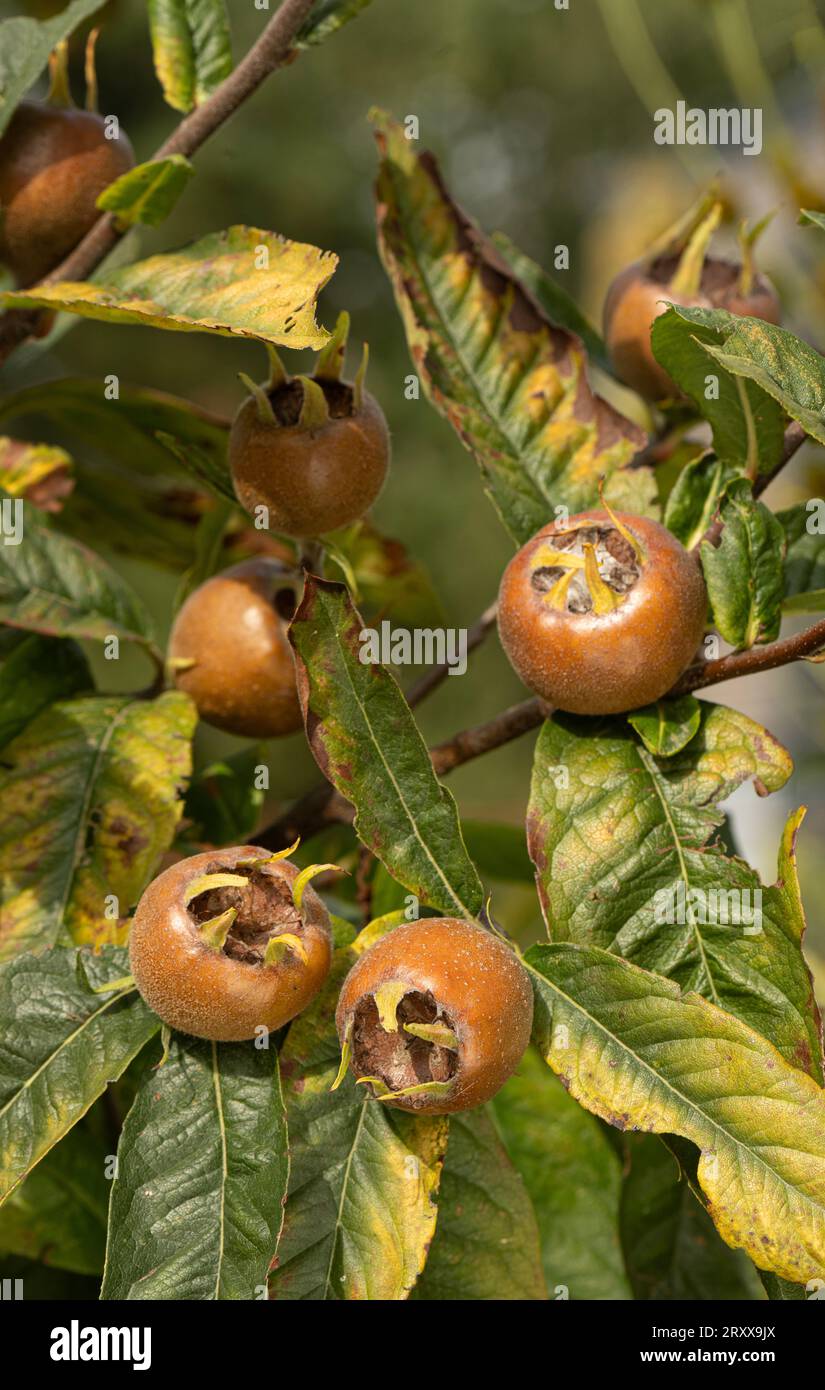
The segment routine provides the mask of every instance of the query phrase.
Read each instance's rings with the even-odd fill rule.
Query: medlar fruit
[[[652,703],[666,693],[692,660],[703,635],[707,612],[707,594],[699,565],[670,532],[653,520],[607,509],[586,512],[546,526],[521,548],[507,567],[500,586],[498,623],[501,641],[510,662],[525,684],[555,707],[573,714],[600,715],[624,712]]]
[[[724,309],[736,315],[754,317],[778,324],[782,313],[777,295],[767,278],[755,272],[750,257],[752,242],[744,241],[744,259],[741,265],[705,254],[707,243],[721,216],[721,204],[715,204],[685,247],[659,251],[621,271],[608,289],[604,310],[604,335],[613,366],[620,379],[651,401],[680,396],[680,389],[653,355],[650,332],[656,317],[667,310],[668,302],[690,307]]]
[[[248,512],[265,506],[269,529],[294,537],[318,537],[360,519],[375,501],[383,485],[390,457],[389,433],[381,407],[364,388],[367,354],[352,385],[340,379],[349,320],[343,313],[331,340],[319,357],[314,376],[289,378],[272,351],[273,372],[266,387],[257,386],[243,377],[251,392],[239,409],[231,429],[228,448],[229,464],[237,498]]]
[[[300,872],[283,857],[253,845],[202,853],[170,866],[150,884],[139,901],[132,926],[129,945],[132,975],[144,1000],[168,1026],[189,1034],[218,1041],[239,1041],[254,1037],[260,1027],[275,1031],[303,1010],[319,989],[328,972],[331,957],[330,926],[327,910],[307,880],[320,866]]]
[[[512,951],[500,938],[462,919],[426,919],[397,927],[363,954],[344,980],[335,1017],[342,1048],[342,1073],[348,1063],[359,1082],[369,1085],[375,1099],[415,1113],[444,1114],[477,1106],[495,1094],[514,1071],[529,1042],[534,1000],[529,976]]]
[[[134,166],[134,156],[130,142],[123,132],[109,139],[105,121],[95,110],[79,110],[71,102],[66,75],[65,47],[61,47],[52,58],[52,87],[47,102],[24,100],[17,107],[0,141],[0,261],[6,263],[20,286],[30,285],[55,268],[88,232],[100,215],[95,201],[108,185]]]
[[[293,655],[286,633],[296,599],[287,582],[288,572],[276,559],[257,558],[239,564],[206,581],[188,597],[176,617],[169,640],[168,668],[177,688],[191,696],[203,721],[225,731],[250,738],[269,738],[292,733],[303,725],[297,690]]]

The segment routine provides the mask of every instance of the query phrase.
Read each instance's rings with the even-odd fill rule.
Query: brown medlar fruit
[[[286,633],[295,604],[294,592],[288,585],[288,571],[276,560],[264,557],[245,561],[206,581],[186,599],[176,618],[169,638],[168,667],[176,687],[192,697],[204,722],[236,735],[264,739],[292,733],[302,726],[293,655]]]
[[[621,380],[651,401],[680,396],[680,389],[653,355],[650,335],[655,318],[667,310],[668,302],[684,306],[726,310],[736,315],[755,317],[778,325],[782,312],[776,292],[766,277],[754,271],[749,258],[750,244],[746,242],[745,260],[739,264],[705,254],[707,243],[720,218],[721,204],[715,204],[707,219],[696,228],[692,238],[684,247],[666,250],[628,266],[615,277],[607,293],[604,310],[604,335],[613,367]]]
[[[352,385],[340,379],[349,320],[343,313],[331,340],[319,357],[314,376],[288,377],[272,351],[273,373],[266,387],[256,386],[244,377],[251,393],[239,408],[230,433],[228,455],[234,488],[241,505],[250,512],[266,507],[268,529],[295,537],[319,537],[363,517],[378,496],[386,477],[390,454],[389,434],[383,412],[375,399],[363,388],[367,354]]]
[[[599,715],[626,712],[656,701],[671,688],[694,657],[704,632],[708,599],[699,564],[667,529],[651,519],[607,510],[589,511],[546,526],[520,549],[504,572],[500,588],[498,620],[501,642],[511,663],[525,684],[556,708],[573,713]]]
[[[301,873],[284,858],[259,847],[244,846],[202,853],[170,866],[146,888],[136,910],[129,941],[131,969],[141,996],[168,1026],[194,1036],[221,1041],[239,1041],[254,1037],[260,1028],[275,1031],[303,1010],[319,989],[328,972],[331,956],[330,924],[326,908],[307,880],[320,865]]]
[[[462,919],[434,918],[398,926],[363,954],[343,981],[335,1018],[342,1047],[342,1069],[347,1062],[358,1080],[370,1086],[375,1099],[415,1113],[444,1114],[477,1106],[492,1097],[515,1070],[530,1039],[534,999],[528,974],[507,944],[487,931]]]
[[[108,138],[105,120],[94,110],[80,110],[71,103],[65,68],[65,49],[61,48],[52,59],[52,89],[46,102],[24,100],[19,104],[0,140],[0,260],[7,264],[19,286],[30,286],[56,267],[90,230],[100,215],[95,202],[107,186],[134,166],[134,154],[129,140],[121,130],[116,138]]]

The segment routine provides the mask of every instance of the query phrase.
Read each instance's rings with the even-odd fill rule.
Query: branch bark
[[[173,132],[151,157],[156,160],[176,153],[189,157],[244,103],[269,75],[296,57],[295,40],[311,11],[316,0],[284,0],[253,46],[225,80],[204,103],[183,118]],[[40,284],[85,280],[117,244],[123,234],[111,213],[102,216],[63,262],[52,270]],[[0,319],[0,364],[28,338],[36,326],[41,311],[12,310]]]

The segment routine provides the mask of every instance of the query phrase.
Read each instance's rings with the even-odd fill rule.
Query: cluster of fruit
[[[622,713],[653,702],[666,694],[693,659],[706,626],[707,594],[698,561],[661,524],[604,506],[548,525],[523,546],[505,570],[499,596],[499,629],[504,650],[524,683],[555,708],[584,716]],[[238,1041],[284,1025],[306,1007],[327,977],[331,955],[329,918],[323,902],[286,855],[247,846],[192,856],[170,867],[147,888],[135,914],[130,946],[133,975],[146,1001],[169,1026],[206,1038]],[[463,920],[430,918],[398,927],[360,956],[342,987],[336,1016],[344,1060],[378,1100],[420,1112],[441,1113],[477,1105],[495,1093],[516,1066],[529,1040],[533,999],[528,975],[508,944],[491,932]],[[347,331],[345,314],[311,376],[289,377],[273,352],[270,381],[251,388],[231,427],[228,462],[238,502],[272,531],[303,540],[317,539],[364,516],[381,492],[391,452],[385,416],[364,385],[367,352],[353,383],[342,380]],[[169,645],[169,676],[192,698],[205,722],[243,737],[268,738],[292,733],[303,723],[287,629],[301,576],[272,558],[244,562],[207,581],[188,598],[174,622]],[[68,105],[65,82],[55,79],[48,103],[22,102],[0,144],[0,256],[23,285],[51,270],[94,223],[98,193],[134,162],[126,137],[109,140],[100,116]],[[721,211],[716,204],[682,235],[618,277],[607,296],[605,334],[617,374],[648,399],[679,395],[650,350],[651,323],[668,300],[778,320],[778,305],[769,284],[748,265],[734,266],[706,254]]]

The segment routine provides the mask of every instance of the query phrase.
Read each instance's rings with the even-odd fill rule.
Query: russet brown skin
[[[170,636],[168,656],[172,660],[193,660],[196,664],[187,669],[170,667],[176,687],[191,696],[203,721],[228,732],[251,738],[269,738],[289,734],[302,727],[293,656],[287,636],[287,621],[273,604],[277,594],[286,588],[285,570],[275,559],[259,558],[239,564],[205,582],[186,600],[177,616]]]
[[[379,495],[387,473],[390,451],[389,433],[382,410],[372,395],[365,391],[361,408],[348,415],[333,415],[325,426],[310,431],[297,424],[277,426],[260,420],[255,399],[251,396],[241,405],[229,437],[229,460],[235,491],[242,506],[251,513],[259,506],[268,507],[270,529],[293,537],[313,537],[327,534],[364,516]]]
[[[261,1025],[274,1032],[304,1009],[320,988],[329,970],[331,955],[330,921],[325,906],[310,885],[305,888],[302,901],[300,937],[309,958],[305,964],[294,952],[287,952],[277,964],[265,966],[232,959],[222,951],[210,949],[201,939],[197,922],[183,901],[186,887],[194,879],[211,872],[233,872],[238,860],[255,857],[267,858],[270,852],[252,845],[198,854],[171,866],[147,887],[136,910],[129,941],[131,969],[142,997],[167,1025],[186,1034],[221,1041],[240,1041],[254,1037]],[[299,872],[290,862],[280,861],[262,868],[259,873],[292,882]]]
[[[87,233],[101,214],[95,205],[97,197],[111,183],[134,166],[134,155],[130,142],[122,132],[117,139],[106,139],[104,119],[96,113],[24,100],[19,104],[0,142],[0,259],[10,267],[19,286],[31,285],[56,267]]]
[[[417,1113],[445,1114],[478,1106],[491,1098],[514,1072],[529,1042],[533,1016],[533,994],[528,974],[509,946],[487,931],[457,918],[426,919],[397,927],[371,947],[355,964],[344,981],[336,1012],[336,1024],[342,1044],[358,1003],[387,981],[406,981],[411,991],[430,992],[443,1013],[449,1017],[459,1042],[458,1065],[451,1092],[446,1096],[421,1095],[380,1102]],[[351,1066],[357,1077],[357,1058],[353,1056]]]
[[[756,274],[751,294],[742,296],[737,287],[740,267],[716,258],[706,259],[700,293],[692,297],[680,296],[671,290],[669,280],[676,268],[676,258],[668,258],[648,268],[642,262],[629,266],[614,279],[607,293],[604,311],[604,334],[611,360],[618,377],[648,400],[654,401],[681,395],[679,389],[656,359],[651,347],[651,330],[655,318],[666,310],[668,301],[688,307],[721,308],[740,316],[753,317],[778,325],[781,313],[778,297],[766,277]]]
[[[707,593],[698,563],[665,527],[652,520],[619,512],[616,517],[644,547],[645,557],[639,579],[615,611],[602,615],[554,610],[533,586],[534,556],[547,541],[593,522],[610,527],[610,516],[596,509],[547,526],[521,548],[506,569],[500,586],[498,623],[502,644],[514,669],[527,686],[557,709],[577,714],[602,715],[625,712],[650,704],[666,694],[693,659],[703,636],[707,614]]]

